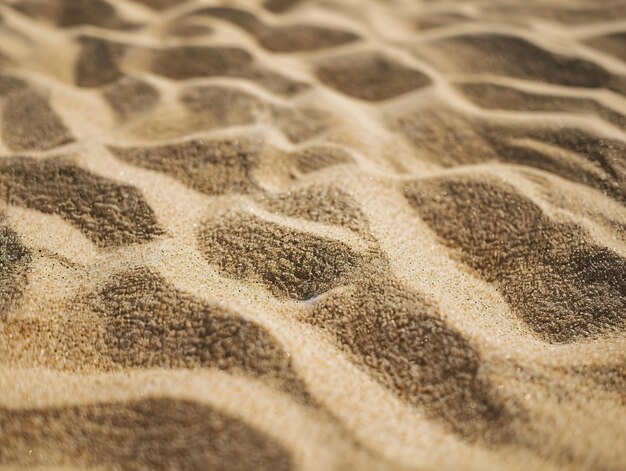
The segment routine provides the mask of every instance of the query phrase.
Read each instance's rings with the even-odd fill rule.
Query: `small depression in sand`
[[[206,260],[227,276],[239,279],[259,282],[274,295],[299,300],[307,300],[338,286],[358,273],[358,269],[364,262],[363,257],[344,243],[291,229],[248,214],[229,213],[217,219],[205,222],[198,234],[198,243]]]

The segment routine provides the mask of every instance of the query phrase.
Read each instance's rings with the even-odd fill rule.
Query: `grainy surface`
[[[626,5],[621,0],[249,0],[0,0],[0,469],[215,470],[626,470],[626,363]]]

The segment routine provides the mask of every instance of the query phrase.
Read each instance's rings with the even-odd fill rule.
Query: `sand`
[[[626,5],[620,0],[340,0],[4,0],[0,4],[0,469],[223,470],[622,470],[626,468],[626,313]]]

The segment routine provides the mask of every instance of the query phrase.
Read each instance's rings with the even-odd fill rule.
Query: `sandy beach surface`
[[[0,0],[0,470],[337,470],[626,470],[626,2],[618,0],[232,0]]]

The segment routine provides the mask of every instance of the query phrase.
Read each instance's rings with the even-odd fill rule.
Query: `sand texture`
[[[609,0],[0,0],[0,470],[284,470],[289,471],[626,470],[626,1]]]

